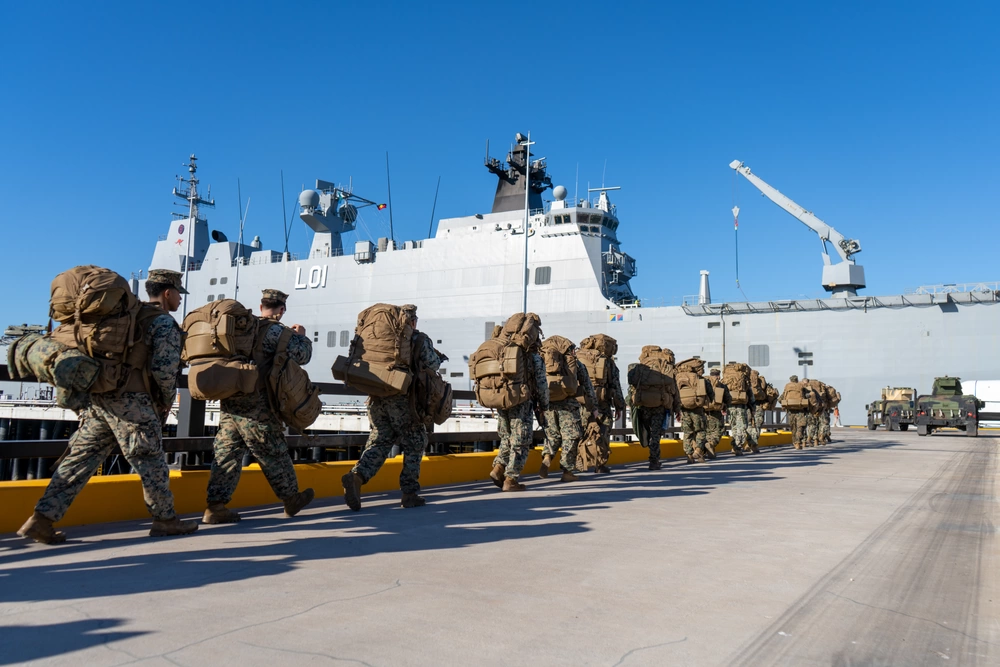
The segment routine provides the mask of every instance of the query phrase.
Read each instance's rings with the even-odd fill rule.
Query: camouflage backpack
[[[615,339],[605,334],[597,334],[583,339],[576,353],[577,361],[585,366],[595,391],[596,397],[599,403],[608,403],[612,400],[612,396],[609,384],[612,376],[611,366],[614,362],[614,356],[617,352],[617,343]],[[578,397],[581,403],[585,403],[585,397]]]
[[[701,359],[693,358],[680,362],[676,367],[675,378],[682,407],[690,410],[704,407],[710,403],[708,382],[701,375],[704,368],[704,363]]]
[[[442,424],[451,417],[453,405],[452,387],[438,372],[419,363],[421,345],[433,348],[430,338],[422,332],[415,332],[412,337],[413,350],[411,356],[414,362],[411,398],[412,407],[418,420],[427,426],[434,424]],[[446,356],[435,350],[433,351],[443,360],[448,360]]]
[[[632,403],[637,407],[649,408],[662,407],[673,408],[677,394],[677,386],[674,379],[675,369],[674,365],[675,357],[671,350],[649,345],[642,348],[638,364],[630,365],[628,376]]]
[[[577,359],[573,353],[575,346],[569,339],[556,335],[548,338],[541,344],[541,356],[545,365],[546,375],[549,391],[550,402],[560,401],[576,396],[579,388],[579,384],[577,376]]]
[[[257,364],[266,370],[266,385],[271,406],[275,413],[287,426],[301,432],[313,424],[321,412],[323,405],[320,399],[320,388],[311,382],[307,372],[287,354],[288,343],[294,333],[290,328],[284,328],[279,337],[273,359]],[[257,350],[263,346],[258,343]]]
[[[756,370],[750,370],[750,384],[753,396],[756,403],[764,403],[767,399],[767,386],[766,379]]]
[[[412,381],[411,364],[413,330],[408,316],[400,307],[388,304],[378,303],[359,313],[354,337],[351,343],[347,357],[340,356],[336,360],[332,370],[335,378],[370,396],[385,397],[406,394]]]
[[[100,370],[88,390],[91,394],[124,390],[133,369],[145,369],[148,353],[141,344],[145,328],[151,319],[162,312],[157,307],[147,308],[140,324],[139,320],[143,305],[132,292],[127,281],[115,272],[92,265],[76,266],[56,276],[51,285],[50,317],[60,324],[50,335],[52,339],[70,349],[76,349],[100,363]],[[149,385],[147,377],[142,385]]]
[[[498,336],[484,342],[469,358],[469,375],[475,382],[475,390],[478,402],[485,407],[496,409],[509,409],[530,399],[532,394],[532,380],[528,357],[529,352],[537,343],[541,335],[540,320],[534,313],[517,313],[507,320]]]
[[[787,411],[800,412],[806,410],[809,406],[808,399],[804,390],[803,385],[798,382],[789,382],[785,387],[781,399],[782,408]]]
[[[749,401],[753,394],[750,385],[750,367],[745,364],[737,362],[729,362],[724,368],[722,374],[722,380],[729,388],[733,405],[746,405]]]

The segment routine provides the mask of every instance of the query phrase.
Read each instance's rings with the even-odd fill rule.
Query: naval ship
[[[505,161],[487,156],[484,167],[498,179],[490,213],[440,220],[433,238],[400,242],[393,239],[362,240],[345,249],[343,235],[355,230],[363,209],[377,204],[323,179],[299,195],[300,218],[313,234],[307,257],[262,247],[261,239],[231,241],[220,231],[211,231],[201,209],[215,203],[200,196],[196,156],[172,193],[186,204],[157,243],[149,268],[181,270],[189,293],[176,317],[213,300],[233,297],[254,305],[262,288],[278,288],[290,294],[288,319],[304,325],[315,346],[309,371],[314,380],[330,381],[333,359],[347,353],[359,311],[377,302],[418,305],[421,327],[450,359],[440,370],[456,389],[471,389],[466,360],[499,322],[526,308],[541,315],[543,331],[578,341],[597,332],[613,336],[619,343],[618,363],[623,378],[645,344],[671,348],[679,359],[698,356],[711,368],[736,360],[758,369],[780,392],[791,374],[822,379],[842,392],[842,424],[866,424],[865,404],[885,386],[930,387],[935,376],[950,375],[969,380],[999,379],[1000,294],[995,284],[925,288],[903,295],[861,296],[865,272],[853,259],[861,244],[846,238],[769,186],[738,161],[730,165],[836,249],[840,262],[824,257],[823,284],[830,298],[755,302],[712,303],[706,270],[701,273],[699,295],[678,306],[646,307],[635,297],[630,282],[637,274],[637,260],[622,250],[629,237],[608,194],[618,188],[589,189],[586,198],[567,200],[567,189],[552,184],[544,159],[531,159],[531,142],[519,134]]]

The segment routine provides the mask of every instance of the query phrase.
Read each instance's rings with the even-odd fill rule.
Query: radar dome
[[[301,207],[314,209],[318,207],[320,202],[320,194],[314,190],[303,190],[299,196],[299,204]]]
[[[567,190],[564,186],[558,185],[553,190],[553,195],[556,201],[564,201],[567,195]]]

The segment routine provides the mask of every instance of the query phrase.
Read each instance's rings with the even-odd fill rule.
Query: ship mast
[[[525,220],[523,232],[524,236],[523,279],[522,312],[527,314],[527,297],[529,276],[528,269],[528,245],[530,210],[529,200],[530,192],[530,171],[531,167],[530,154],[530,147],[533,143],[530,139],[530,130],[526,138],[519,134],[517,135],[519,142],[525,149]]]
[[[191,268],[191,240],[196,224],[201,223],[207,224],[207,220],[199,218],[199,205],[214,207],[216,203],[211,199],[204,199],[199,196],[197,187],[200,180],[196,177],[197,165],[197,156],[192,153],[189,159],[188,170],[190,176],[186,179],[179,177],[177,182],[187,184],[186,188],[173,187],[173,196],[188,202],[188,225],[186,231],[186,247],[184,265],[184,287],[187,291],[188,283],[188,275]],[[182,316],[186,315],[187,298],[185,296],[183,305]]]

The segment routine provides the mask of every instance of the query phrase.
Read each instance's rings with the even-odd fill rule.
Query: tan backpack
[[[188,388],[193,398],[200,400],[223,400],[234,396],[251,394],[260,386],[259,367],[252,361],[259,334],[271,324],[255,316],[252,311],[236,300],[224,299],[206,304],[188,313],[180,327],[186,333],[181,358],[190,364],[188,375]]]
[[[482,343],[469,359],[469,375],[476,382],[475,389],[478,402],[485,407],[495,409],[510,409],[530,399],[532,395],[532,372],[529,368],[528,352],[537,342],[541,334],[539,317],[532,313],[517,313],[507,320],[498,336]]]
[[[825,385],[825,398],[828,409],[832,409],[838,406],[841,398],[840,394],[830,385]]]
[[[596,334],[581,341],[580,347],[576,352],[577,359],[586,369],[595,391],[597,402],[605,404],[613,400],[610,385],[612,370],[611,366],[614,362],[614,356],[617,352],[617,343],[615,339],[604,334]],[[585,397],[578,397],[578,401],[585,404]]]
[[[579,444],[576,465],[577,469],[581,471],[586,472],[591,468],[596,466],[598,453],[602,438],[602,430],[600,424],[595,420],[590,420],[586,425],[583,431],[583,437]]]
[[[806,410],[809,406],[808,400],[803,389],[803,385],[798,382],[789,382],[785,387],[783,393],[783,398],[781,398],[781,405],[785,410],[794,412]]]
[[[706,379],[708,386],[707,390],[708,394],[708,402],[705,407],[706,411],[719,412],[725,408],[725,393],[727,389],[726,385],[719,379],[713,380],[711,376]]]
[[[766,392],[767,396],[766,403],[766,409],[772,410],[776,407],[779,396],[778,392],[774,386],[769,383],[766,386]]]
[[[136,344],[142,342],[144,328],[137,326],[142,304],[132,292],[127,281],[111,270],[91,265],[76,266],[56,276],[51,285],[50,317],[61,324],[50,334],[52,339],[70,349],[75,349],[100,362],[100,371],[89,389],[89,394],[124,390],[133,368],[146,369],[148,355],[144,345],[135,350]],[[147,377],[143,382],[144,387],[149,382]]]
[[[296,362],[288,356],[287,349],[288,343],[294,333],[290,328],[284,328],[278,340],[274,357],[269,363],[266,381],[271,406],[275,413],[287,426],[301,432],[313,424],[320,414],[323,406],[320,397],[320,388],[311,382],[307,372]]]
[[[730,362],[724,368],[722,374],[722,380],[729,388],[733,405],[746,405],[749,401],[752,395],[750,384],[750,367],[745,364],[737,362]]]
[[[354,337],[351,343],[347,357],[340,356],[335,361],[332,371],[335,378],[370,396],[385,397],[406,394],[412,381],[411,364],[413,329],[405,312],[398,306],[378,303],[359,313]]]
[[[411,394],[413,410],[419,421],[428,426],[432,424],[442,424],[451,417],[453,405],[452,388],[436,370],[424,367],[415,367],[414,371]],[[418,363],[420,346],[427,346],[433,348],[430,338],[422,332],[414,332],[412,339],[413,348],[411,356],[414,361],[414,366],[423,366]],[[443,356],[435,350],[439,357]]]
[[[824,410],[826,406],[826,385],[820,381],[816,380],[808,380],[809,393],[808,398],[810,410],[816,412]]]
[[[704,407],[709,404],[709,390],[707,381],[701,375],[705,363],[700,359],[693,358],[683,361],[677,365],[674,377],[676,382],[682,407],[690,410]]]
[[[541,356],[545,366],[550,402],[560,401],[576,396],[580,387],[577,375],[577,360],[573,352],[575,346],[569,339],[556,335],[548,338],[541,344]]]
[[[673,408],[678,388],[674,379],[675,369],[673,364],[675,359],[673,352],[668,349],[662,349],[658,346],[643,346],[638,363],[629,367],[628,380],[631,390],[633,404],[638,407],[649,408],[662,407]]]
[[[765,403],[767,398],[767,393],[766,389],[767,385],[766,380],[757,370],[750,370],[750,384],[753,396],[756,403]]]

